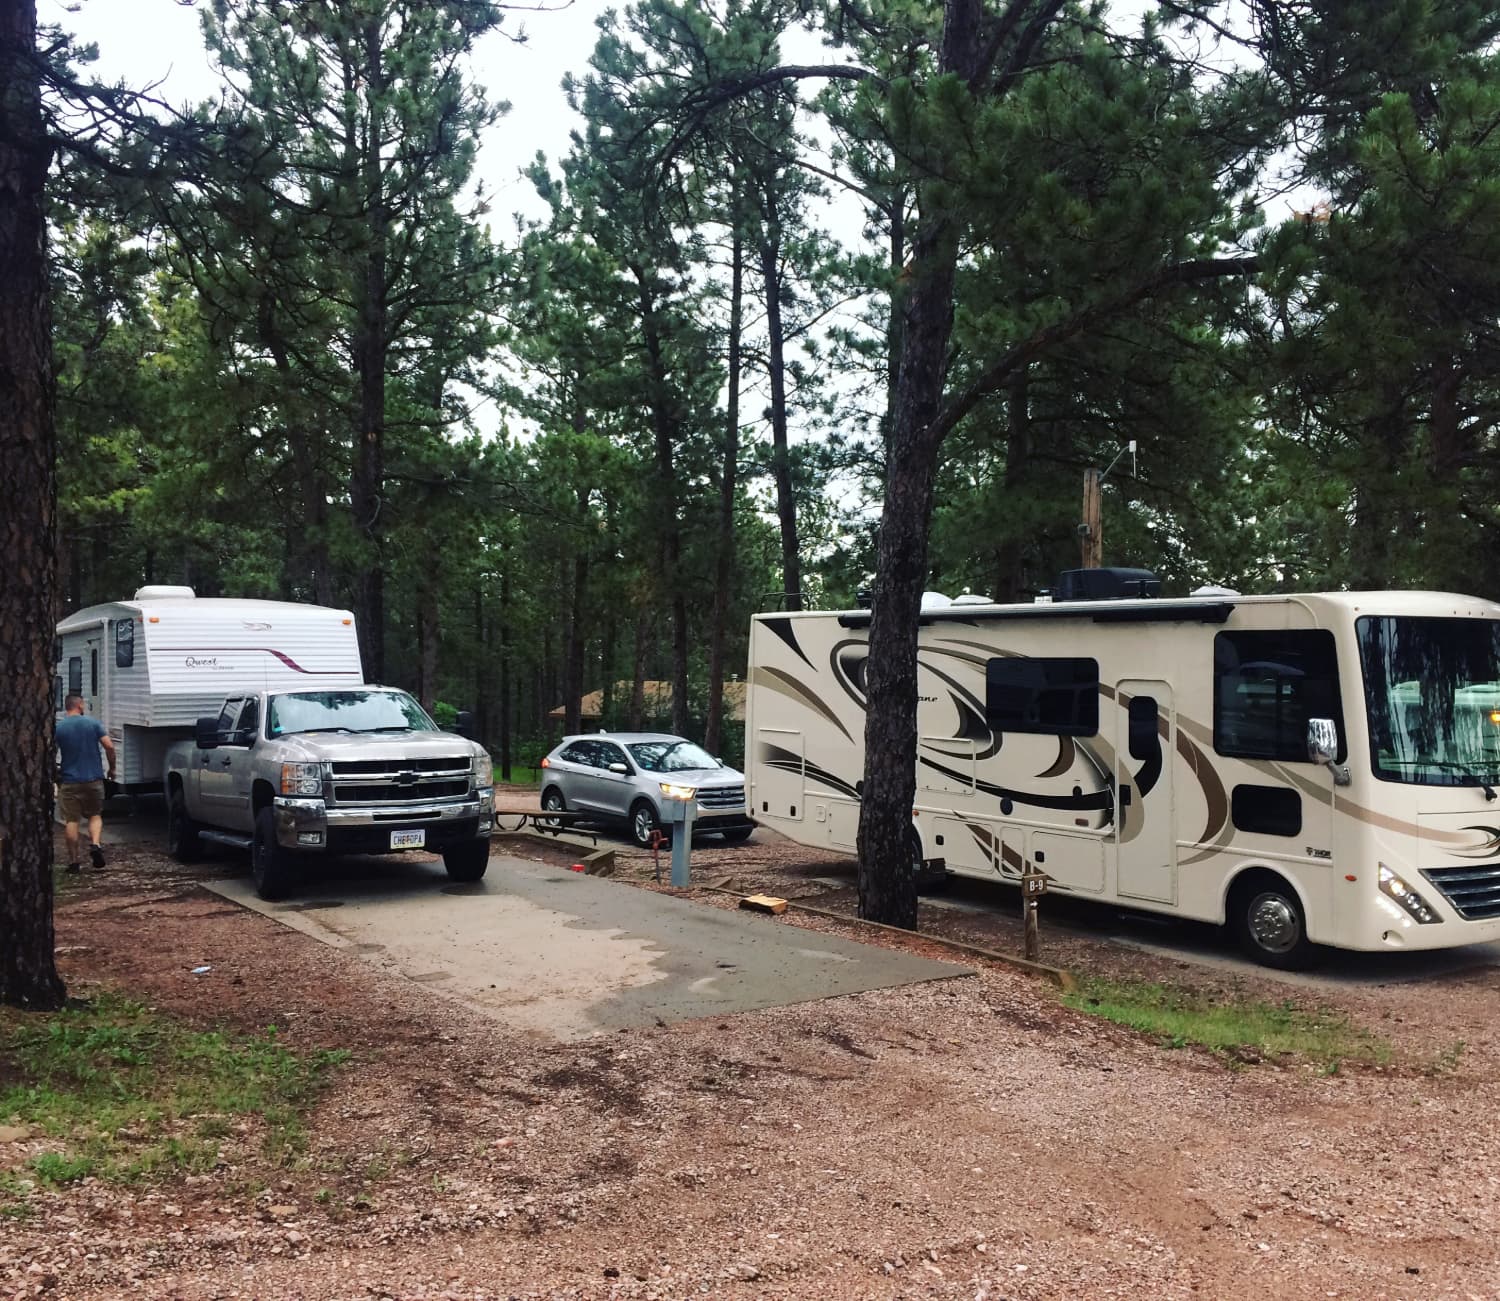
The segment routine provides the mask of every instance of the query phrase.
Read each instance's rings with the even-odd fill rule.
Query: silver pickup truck
[[[265,900],[283,897],[296,881],[304,855],[425,850],[441,853],[450,878],[477,881],[486,871],[493,817],[491,757],[478,743],[441,731],[410,694],[385,687],[361,686],[347,689],[267,692],[228,698],[218,716],[199,718],[194,739],[170,746],[164,764],[168,804],[168,851],[180,861],[192,861],[204,840],[249,849],[256,890]]]

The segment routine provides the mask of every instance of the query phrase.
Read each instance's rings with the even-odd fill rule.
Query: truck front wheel
[[[185,799],[181,786],[172,788],[168,803],[167,833],[168,851],[175,860],[184,864],[194,862],[199,856],[201,845],[198,834],[199,828],[197,823],[188,816]]]
[[[252,877],[258,894],[263,900],[274,901],[284,897],[290,887],[293,871],[292,855],[277,843],[273,809],[267,805],[256,814],[251,853]]]
[[[488,863],[490,847],[487,837],[457,844],[443,850],[443,859],[447,873],[452,880],[463,882],[477,881],[484,876]]]

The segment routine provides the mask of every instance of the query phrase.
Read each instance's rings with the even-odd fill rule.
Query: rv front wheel
[[[1307,939],[1305,913],[1295,891],[1281,876],[1268,872],[1256,872],[1238,882],[1231,898],[1231,921],[1243,951],[1261,965],[1284,970],[1300,970],[1311,966],[1317,958],[1317,948]]]
[[[198,824],[188,816],[184,794],[180,787],[174,787],[169,797],[167,827],[168,852],[179,863],[190,863],[196,860],[201,850]]]
[[[290,887],[293,866],[290,853],[279,845],[276,838],[273,810],[267,805],[256,814],[251,853],[252,877],[258,894],[263,900],[274,901],[284,897]]]

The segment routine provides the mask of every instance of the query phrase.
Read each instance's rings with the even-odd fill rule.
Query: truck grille
[[[745,791],[743,786],[732,787],[708,788],[699,790],[696,797],[699,806],[706,809],[739,808],[745,804]]]
[[[350,776],[378,774],[383,775],[394,775],[397,771],[420,773],[468,773],[471,761],[465,756],[454,757],[418,758],[395,760],[388,759],[372,760],[335,760],[332,765],[332,772],[335,779]]]
[[[421,802],[436,799],[459,797],[468,794],[469,785],[466,777],[462,779],[419,780],[413,783],[335,783],[336,803],[380,803]]]
[[[1454,867],[1422,869],[1422,874],[1437,888],[1464,920],[1482,920],[1500,917],[1500,866],[1468,867]]]
[[[466,755],[364,760],[335,760],[332,764],[332,802],[336,804],[374,804],[403,805],[465,797],[470,791],[470,761]]]

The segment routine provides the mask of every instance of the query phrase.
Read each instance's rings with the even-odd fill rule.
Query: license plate
[[[421,848],[425,846],[425,829],[393,831],[390,834],[390,849]]]

